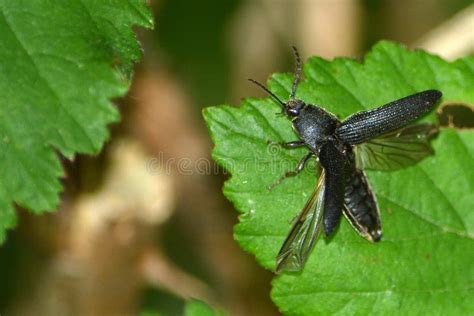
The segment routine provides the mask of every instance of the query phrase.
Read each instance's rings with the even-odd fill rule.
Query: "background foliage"
[[[127,92],[132,65],[140,56],[139,46],[131,29],[133,25],[152,27],[152,16],[144,2],[135,0],[125,1],[116,0],[107,2],[87,1],[0,1],[0,33],[2,37],[0,44],[0,93],[2,97],[0,115],[0,205],[0,241],[4,239],[5,229],[15,224],[14,202],[37,213],[56,208],[59,202],[58,195],[61,189],[59,178],[63,173],[56,151],[71,159],[76,152],[96,153],[108,137],[107,124],[119,120],[119,114],[110,102],[111,98],[121,96]]]

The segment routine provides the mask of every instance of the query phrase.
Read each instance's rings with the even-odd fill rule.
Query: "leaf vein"
[[[467,238],[474,239],[474,235],[470,234],[467,232],[459,231],[453,228],[444,226],[441,224],[437,222],[423,216],[417,213],[408,207],[406,206],[401,205],[400,203],[396,202],[388,197],[388,196],[381,192],[378,192],[377,194],[391,203],[411,213],[422,220],[438,228],[442,231],[446,233],[452,233],[457,235],[461,237]]]
[[[94,143],[90,135],[86,131],[85,129],[69,111],[62,101],[61,97],[59,95],[56,91],[52,86],[48,79],[43,75],[39,68],[35,59],[31,53],[28,50],[22,41],[6,16],[5,16],[2,11],[2,15],[6,23],[17,40],[18,43],[25,53],[35,68],[39,78],[46,84],[46,86],[58,103],[57,104],[62,108],[64,112],[78,128],[78,131],[83,134],[88,142],[91,148],[95,148]],[[61,138],[64,137],[60,134]],[[59,132],[56,130],[57,134]]]

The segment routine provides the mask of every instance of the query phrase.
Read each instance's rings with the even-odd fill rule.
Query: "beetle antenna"
[[[301,65],[301,61],[300,56],[295,46],[292,46],[292,48],[295,58],[296,63],[295,68],[295,72],[293,84],[290,96],[290,100],[294,98],[296,93],[297,87],[299,83],[302,68]]]
[[[284,108],[286,104],[279,99],[276,95],[269,90],[269,89],[259,82],[253,79],[247,79],[251,82],[257,85],[265,91],[271,96],[280,104],[281,104]]]

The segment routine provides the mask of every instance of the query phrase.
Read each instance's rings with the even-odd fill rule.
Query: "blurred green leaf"
[[[235,14],[236,9],[241,2],[237,0],[216,1],[212,0],[191,1],[187,0],[165,0],[160,2],[159,8],[156,13],[156,19],[159,23],[159,27],[155,33],[157,43],[162,51],[166,53],[167,62],[179,75],[184,81],[186,87],[195,104],[201,108],[205,104],[212,104],[228,96],[229,92],[231,65],[232,61],[228,50],[229,40],[229,22]]]
[[[12,204],[16,203],[36,212],[54,209],[58,203],[58,193],[62,189],[58,179],[63,173],[56,150],[71,159],[76,152],[87,153],[96,153],[108,137],[107,125],[119,119],[118,110],[110,103],[111,98],[122,96],[127,91],[133,63],[140,55],[140,49],[132,29],[133,25],[152,27],[152,17],[143,0],[113,0],[105,1],[83,0],[0,0],[0,9],[0,203],[0,242],[4,237],[5,229],[14,225],[16,220]]]
[[[273,281],[272,298],[283,312],[293,315],[342,314],[474,314],[473,292],[474,256],[473,250],[474,226],[474,132],[444,129],[433,143],[436,153],[415,166],[396,172],[368,172],[368,176],[380,204],[384,235],[380,243],[372,244],[363,239],[343,220],[333,239],[320,239],[301,274],[283,273]],[[204,115],[215,145],[212,157],[231,172],[232,176],[225,184],[224,193],[241,213],[240,222],[235,229],[235,237],[244,249],[254,254],[259,262],[268,269],[274,269],[276,255],[291,226],[291,221],[301,209],[315,186],[316,176],[315,168],[310,166],[299,176],[285,181],[270,192],[266,188],[288,170],[293,169],[306,150],[286,150],[267,145],[267,141],[289,141],[297,139],[288,119],[274,114],[281,111],[280,107],[269,99],[245,99],[240,108],[225,105],[206,109]],[[304,68],[306,77],[298,89],[297,96],[309,103],[322,105],[327,109],[343,118],[355,112],[379,106],[393,100],[425,89],[436,88],[443,92],[443,101],[457,100],[474,104],[474,56],[450,63],[422,51],[412,51],[391,42],[380,42],[366,57],[363,64],[347,58],[339,58],[329,61],[316,57],[309,59]],[[269,81],[270,89],[285,101],[288,97],[293,76],[287,74],[275,74]],[[434,114],[430,114],[423,120],[435,120]]]
[[[145,312],[141,312],[140,315],[141,316],[162,316],[162,314],[158,312],[152,311],[143,311]]]
[[[185,309],[184,316],[225,316],[226,314],[222,312],[218,311],[215,310],[205,303],[201,301],[197,300],[191,300],[186,303]]]

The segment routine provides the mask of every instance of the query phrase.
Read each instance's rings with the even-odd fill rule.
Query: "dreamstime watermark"
[[[188,157],[182,157],[178,158],[170,157],[165,157],[164,153],[161,151],[157,157],[150,158],[147,162],[147,171],[153,174],[159,173],[168,175],[176,173],[189,176],[197,174],[198,175],[209,175],[226,174],[227,172],[226,168],[222,167],[219,163],[211,159],[203,157],[195,159]]]
[[[278,144],[269,144],[264,152],[253,151],[255,152],[245,151],[228,153],[228,157],[224,156],[214,159],[204,157],[198,158],[182,157],[178,158],[168,157],[165,153],[161,152],[155,157],[148,159],[146,168],[148,172],[152,174],[178,174],[187,176],[198,175],[219,175],[232,173],[236,174],[241,173],[253,172],[259,174],[266,172],[273,174],[277,172],[284,173],[295,169],[300,159],[305,155],[303,153],[300,158],[294,153],[295,151],[290,152]],[[314,164],[313,162],[309,162],[313,167],[306,168],[301,172],[314,172]]]

